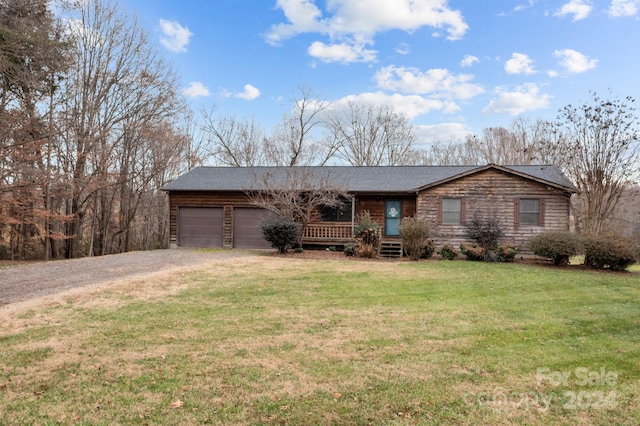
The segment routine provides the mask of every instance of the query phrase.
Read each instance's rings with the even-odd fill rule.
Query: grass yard
[[[119,284],[100,291],[74,294],[40,306],[0,314],[0,424],[216,424],[367,425],[460,424],[636,425],[640,423],[640,273],[601,273],[597,272],[524,265],[492,264],[461,261],[375,262],[340,260],[308,260],[291,257],[257,256],[157,279]]]

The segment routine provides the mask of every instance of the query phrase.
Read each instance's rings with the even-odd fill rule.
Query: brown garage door
[[[271,248],[271,245],[263,238],[261,230],[259,226],[260,222],[266,218],[272,213],[264,209],[246,208],[234,208],[234,225],[233,229],[234,235],[234,247],[239,248],[261,249],[266,248]]]
[[[223,208],[182,207],[179,209],[178,238],[178,245],[184,247],[207,247],[218,248],[223,246]]]

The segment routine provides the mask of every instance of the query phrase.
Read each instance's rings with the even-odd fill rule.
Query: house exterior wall
[[[178,242],[178,216],[180,207],[221,207],[224,209],[223,223],[223,247],[230,248],[233,246],[233,207],[254,207],[249,201],[244,192],[214,192],[192,191],[177,191],[169,193],[169,247],[176,247]]]
[[[172,191],[169,195],[169,247],[176,247],[178,242],[178,216],[180,207],[220,207],[224,208],[223,227],[223,248],[233,248],[233,209],[240,207],[255,207],[248,199],[244,192],[217,192],[195,191]],[[415,195],[399,194],[387,194],[383,195],[357,195],[354,221],[358,221],[356,217],[364,211],[369,211],[372,217],[383,229],[384,237],[384,211],[386,199],[402,200],[402,217],[416,215],[416,200]]]
[[[385,200],[402,200],[402,213],[401,217],[411,217],[416,215],[416,198],[415,194],[408,195],[406,194],[385,194],[383,195],[357,195],[356,216],[353,220],[357,221],[357,216],[358,216],[365,211],[369,211],[371,218],[377,222],[382,227],[383,231],[382,235],[385,236],[384,228],[385,218],[384,214],[385,204]]]
[[[448,242],[456,247],[461,243],[469,240],[465,235],[465,222],[473,218],[474,214],[487,215],[497,218],[504,231],[502,242],[512,244],[523,254],[527,254],[526,243],[531,236],[544,231],[569,231],[570,209],[570,194],[531,180],[496,170],[487,170],[482,172],[464,177],[420,192],[417,197],[417,216],[426,219],[431,229],[431,234],[438,248]],[[539,199],[542,207],[541,225],[526,225],[517,223],[517,204],[521,198]],[[441,224],[441,201],[443,197],[461,198],[463,205],[463,219],[460,225]]]
[[[385,200],[402,200],[402,217],[415,216],[426,219],[430,227],[432,236],[438,248],[446,243],[453,244],[456,248],[461,242],[468,241],[465,235],[465,221],[472,219],[475,213],[497,217],[504,231],[503,242],[512,244],[522,253],[527,255],[526,242],[531,236],[544,231],[562,231],[569,230],[570,222],[570,193],[550,187],[539,182],[495,169],[490,169],[473,174],[423,190],[416,194],[356,194],[354,221],[363,211],[369,211],[373,220],[383,227],[383,238],[385,220],[384,216]],[[170,226],[169,245],[175,247],[178,241],[178,216],[180,207],[221,207],[224,211],[223,223],[224,231],[223,246],[229,248],[233,247],[233,227],[234,207],[254,207],[242,191],[209,192],[205,191],[171,191],[169,195],[169,222]],[[518,224],[516,218],[517,211],[516,206],[520,198],[538,199],[544,207],[541,216],[542,223],[538,225],[530,225]],[[459,198],[463,201],[463,220],[461,224],[449,225],[441,223],[441,200],[448,197]]]

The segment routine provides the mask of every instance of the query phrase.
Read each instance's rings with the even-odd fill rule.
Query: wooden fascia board
[[[377,196],[375,195],[384,196],[398,196],[415,195],[417,192],[414,190],[406,190],[401,191],[348,191],[346,192],[355,197],[360,196]]]

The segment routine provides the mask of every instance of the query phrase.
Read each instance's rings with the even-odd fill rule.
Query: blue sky
[[[151,38],[182,78],[184,91],[196,111],[215,104],[219,113],[243,117],[253,116],[269,131],[286,110],[299,85],[310,86],[329,102],[361,101],[390,104],[419,128],[419,143],[482,132],[485,127],[506,126],[516,117],[553,119],[561,107],[590,100],[589,90],[604,96],[640,98],[640,0],[517,0],[513,1],[373,0],[120,0],[120,5],[135,13]]]

